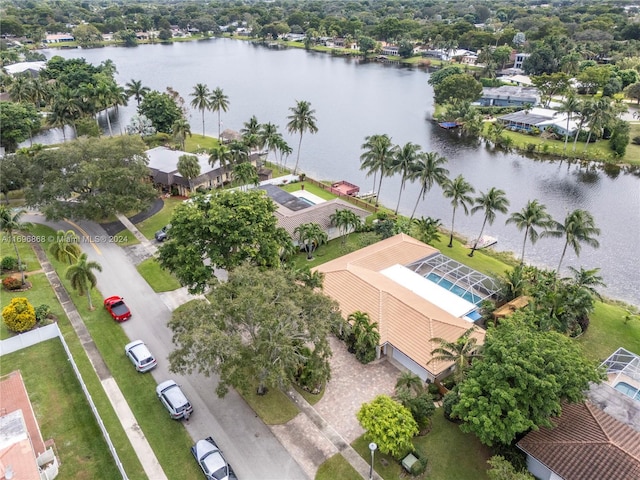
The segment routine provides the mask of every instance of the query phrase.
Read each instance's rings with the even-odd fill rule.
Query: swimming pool
[[[425,278],[450,291],[460,297],[475,305],[479,305],[482,300],[482,298],[463,288],[457,285],[455,285],[450,281],[435,273],[432,272],[425,276]]]
[[[640,390],[630,385],[625,382],[618,382],[614,388],[619,391],[628,396],[636,400],[640,400]]]
[[[301,201],[309,206],[317,205],[314,202],[303,196],[298,196],[297,198]]]

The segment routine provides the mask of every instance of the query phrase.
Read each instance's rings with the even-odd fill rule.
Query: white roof
[[[456,317],[461,318],[473,310],[478,309],[476,305],[460,297],[454,293],[442,287],[407,268],[399,264],[397,264],[380,271],[383,275],[422,298],[435,305]]]
[[[181,176],[177,172],[177,166],[179,158],[184,155],[196,156],[200,165],[201,175],[206,173],[214,169],[208,162],[209,156],[208,154],[202,154],[198,155],[178,150],[172,150],[166,147],[160,146],[146,151],[149,161],[148,167],[166,173],[175,172],[175,176]],[[214,167],[217,168],[218,164]]]
[[[46,61],[35,61],[33,62],[23,62],[7,65],[3,67],[7,72],[9,74],[13,75],[24,72],[24,71],[32,69],[33,70],[39,70],[43,69],[46,65]]]

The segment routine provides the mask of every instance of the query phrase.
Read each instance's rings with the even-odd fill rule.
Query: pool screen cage
[[[620,381],[624,381],[624,377],[640,382],[640,356],[637,355],[623,348],[619,348],[600,365],[605,368],[610,380],[609,383],[612,385],[616,385]]]
[[[432,273],[449,282],[454,286],[450,288],[458,287],[462,289],[478,300],[474,303],[478,304],[483,300],[490,299],[494,299],[501,288],[496,280],[473,269],[440,253],[437,253],[407,265],[408,268],[424,277],[428,277]]]

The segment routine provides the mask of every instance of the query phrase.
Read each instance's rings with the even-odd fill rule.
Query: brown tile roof
[[[563,406],[562,415],[554,421],[555,428],[541,428],[526,435],[518,444],[521,449],[539,461],[565,480],[627,480],[640,478],[640,433],[603,412],[589,401],[577,404],[567,404]]]
[[[393,265],[399,264],[404,265],[439,252],[438,250],[406,235],[400,234],[321,265],[314,269],[324,274],[323,292],[337,301],[344,317],[358,310],[368,313],[372,321],[379,323],[380,344],[390,343],[434,375],[438,375],[446,370],[451,364],[443,362],[435,362],[427,364],[431,359],[431,351],[439,346],[429,340],[435,337],[443,338],[449,341],[454,341],[473,325],[468,322],[454,316],[393,281],[379,272]],[[477,336],[481,344],[485,333],[478,328]]]

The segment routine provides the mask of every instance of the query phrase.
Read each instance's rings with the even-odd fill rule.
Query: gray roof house
[[[540,95],[538,89],[533,87],[509,86],[502,86],[498,87],[484,87],[482,95],[478,102],[481,106],[522,106],[528,104],[532,106],[538,105],[540,101]]]
[[[523,110],[502,116],[497,118],[496,121],[503,124],[507,128],[516,131],[521,131],[528,132],[536,128],[542,131],[552,127],[563,136],[567,130],[567,115],[556,110],[540,108],[533,108],[529,110]],[[573,135],[577,130],[577,122],[571,118],[569,121],[568,135]]]

